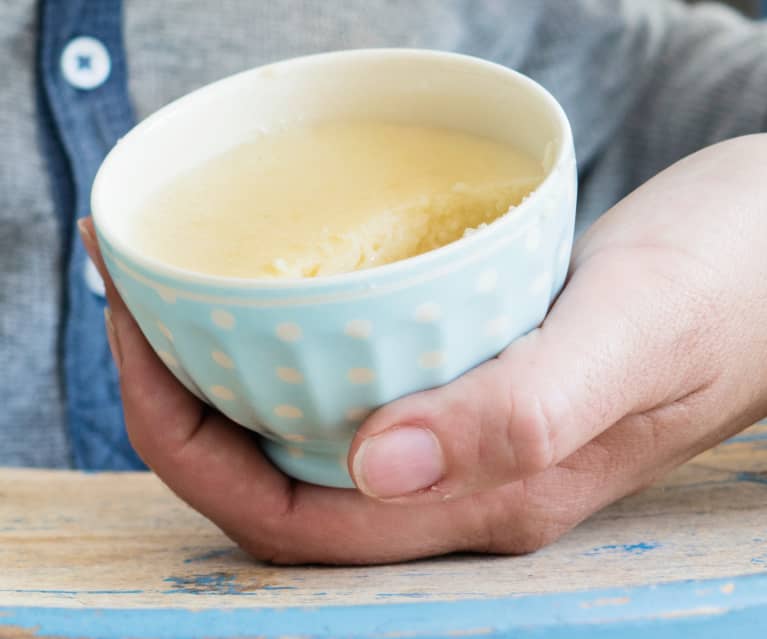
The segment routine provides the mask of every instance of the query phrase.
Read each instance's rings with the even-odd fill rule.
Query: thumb
[[[456,497],[537,474],[556,464],[625,416],[671,403],[703,387],[701,359],[689,356],[692,348],[700,349],[693,326],[702,314],[681,299],[672,282],[680,280],[659,268],[657,253],[645,256],[606,251],[588,258],[577,270],[542,326],[511,345],[505,352],[443,387],[406,397],[380,409],[359,429],[349,453],[350,470],[360,491],[381,499],[409,498],[435,500]]]

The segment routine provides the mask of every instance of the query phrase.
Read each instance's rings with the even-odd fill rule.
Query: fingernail
[[[403,426],[386,431],[363,442],[353,460],[353,470],[358,486],[363,493],[378,498],[390,498],[403,496],[430,487],[439,481],[445,475],[444,460],[438,440],[431,431],[421,427]]]
[[[104,307],[104,318],[107,337],[111,352],[118,371],[120,370],[122,362],[122,356],[118,337],[112,318],[112,313],[110,307]]]

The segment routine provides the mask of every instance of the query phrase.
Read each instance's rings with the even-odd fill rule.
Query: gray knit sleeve
[[[729,9],[711,4],[690,7],[677,0],[533,0],[529,3],[500,2],[490,5],[497,24],[506,9],[509,28],[499,27],[486,52],[489,57],[527,73],[552,91],[566,110],[573,126],[581,176],[579,215],[581,228],[645,180],[684,156],[723,139],[764,130],[767,119],[767,24],[749,20]],[[534,26],[525,33],[516,32],[512,8],[527,4],[525,11],[536,13],[526,24]]]

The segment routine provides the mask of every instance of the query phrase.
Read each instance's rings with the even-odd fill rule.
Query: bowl
[[[336,52],[294,59],[243,72],[200,89],[168,105],[135,127],[112,150],[97,173],[92,194],[92,209],[99,242],[110,276],[153,349],[187,389],[238,423],[262,436],[263,450],[278,468],[298,479],[327,486],[353,487],[347,468],[347,451],[356,429],[375,408],[411,393],[445,384],[505,349],[512,341],[540,325],[566,277],[573,238],[577,180],[572,138],[567,118],[555,99],[534,81],[508,68],[467,56],[432,51],[383,49]],[[489,225],[439,249],[387,265],[333,276],[284,280],[225,278],[187,271],[148,258],[129,241],[131,221],[147,196],[178,174],[264,130],[346,117],[446,127],[509,142],[542,163],[546,178],[519,206]]]

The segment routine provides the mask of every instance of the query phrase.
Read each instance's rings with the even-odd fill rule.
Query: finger
[[[444,387],[401,399],[375,413],[360,429],[350,451],[350,468],[358,487],[368,495],[383,499],[416,499],[421,502],[459,496],[533,475],[553,466],[622,418],[678,399],[707,383],[705,332],[689,330],[699,325],[706,309],[693,300],[679,298],[677,279],[687,277],[681,267],[677,274],[657,269],[657,255],[638,252],[630,257],[623,253],[599,253],[580,265],[541,328],[514,343],[503,354]]]

